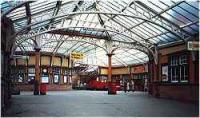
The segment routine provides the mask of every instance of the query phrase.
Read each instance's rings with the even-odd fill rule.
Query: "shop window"
[[[71,83],[70,79],[69,75],[70,77],[70,70],[69,69],[65,69],[64,72],[63,82],[66,84],[67,83]]]
[[[72,83],[72,79],[71,78],[73,77],[69,76],[67,82],[71,84]]]
[[[129,75],[123,75],[122,77],[123,81],[128,81]]]
[[[142,75],[140,74],[136,74],[138,75],[133,75],[133,79],[142,79]]]
[[[64,69],[64,74],[66,75],[70,75],[70,70],[66,69],[65,71]]]
[[[59,75],[54,75],[54,83],[59,83]]]
[[[18,82],[21,83],[23,82],[23,75],[19,75]]]
[[[20,83],[24,82],[25,74],[25,70],[23,68],[19,68],[18,71],[18,82]]]
[[[64,78],[63,82],[66,83],[67,83],[68,78],[67,77],[65,74],[64,76],[63,80]]]
[[[188,82],[188,70],[189,72],[188,67],[189,69],[187,61],[187,56],[186,55],[182,55],[181,57],[180,55],[180,82]]]
[[[100,77],[102,82],[107,82],[107,76],[102,76]]]
[[[145,73],[138,73],[140,74],[135,74],[133,75],[133,79],[140,79],[141,80],[148,79],[148,75]]]
[[[60,79],[60,68],[54,68],[53,73],[54,71],[54,83],[59,83]]]
[[[112,79],[117,80],[115,81],[119,81],[120,80],[120,76],[118,75],[112,75]]]
[[[14,82],[18,81],[19,77],[18,76],[17,68],[14,66],[12,66],[10,71],[12,72],[10,72],[11,76],[12,82]]]
[[[28,82],[29,84],[33,84],[35,79],[35,68],[29,68],[28,71]]]
[[[42,71],[41,83],[49,83],[49,79],[48,72],[47,68],[43,68]]]
[[[188,64],[187,55],[175,55],[177,56],[172,56],[168,59],[170,59],[169,72],[169,79],[172,83],[183,82],[188,82]]]

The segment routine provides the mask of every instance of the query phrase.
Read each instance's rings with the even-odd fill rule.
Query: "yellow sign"
[[[73,52],[71,54],[71,59],[83,59],[83,55],[84,57],[83,53]]]

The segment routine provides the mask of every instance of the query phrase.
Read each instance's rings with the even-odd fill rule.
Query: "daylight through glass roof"
[[[16,34],[16,44],[17,46],[16,51],[32,51],[36,45],[41,47],[41,51],[45,52],[60,53],[58,54],[68,55],[72,52],[81,52],[85,55],[81,63],[88,64],[106,66],[108,65],[106,55],[110,50],[114,50],[113,63],[112,61],[113,66],[119,66],[121,65],[126,66],[133,64],[144,63],[148,61],[148,51],[153,49],[156,46],[164,45],[175,42],[187,41],[191,39],[194,35],[198,35],[199,29],[199,1],[177,1],[169,0],[164,2],[162,1],[152,1],[114,0],[99,0],[71,1],[67,0],[65,1],[5,1],[1,2],[1,6],[2,16],[5,16],[11,19],[14,23]]]

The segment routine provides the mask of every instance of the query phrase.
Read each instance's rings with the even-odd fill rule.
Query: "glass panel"
[[[187,11],[184,10],[178,6],[172,9],[174,10],[186,17],[187,18],[183,18],[188,22],[190,22],[188,20],[192,21],[193,20],[194,21],[198,19],[198,18],[194,16],[190,13],[186,12],[191,10],[189,9],[191,8],[187,9]],[[195,15],[197,15],[196,13]],[[184,9],[185,9],[185,8],[184,7]],[[179,18],[179,17],[178,16],[178,18]]]
[[[129,36],[133,38],[133,40],[120,34],[115,33],[108,31],[109,35],[111,35],[113,40],[129,42],[134,42],[134,40],[144,44],[146,39],[153,43],[162,44],[179,40],[176,36],[162,28],[149,22],[134,18],[124,16],[108,15],[100,14],[102,20],[103,20],[105,27],[100,22],[100,17],[96,14],[80,14],[78,15],[71,15],[67,18],[63,24],[66,28],[70,26],[74,27],[76,26],[77,28],[70,28],[62,30],[64,31],[70,31],[95,36],[107,36],[106,32],[92,29],[93,28],[105,28],[109,30],[114,30],[121,33]],[[170,21],[184,28],[183,29],[193,34],[198,33],[199,29],[199,24],[192,24],[194,22],[199,20],[199,6],[198,2],[194,1],[184,1],[180,4],[168,10],[167,9],[171,6],[176,4],[178,2],[170,1],[163,2],[161,1],[140,1],[148,6],[149,8],[154,10]],[[137,2],[129,0],[130,1],[98,1],[98,5],[100,12],[122,13],[129,15],[134,16],[138,15],[145,18],[149,19],[150,14],[155,17],[156,13],[153,13],[146,8],[141,5]],[[100,64],[107,65],[107,57],[105,51],[101,49],[90,44],[74,41],[65,41],[59,48],[57,52],[59,53],[63,53],[66,55],[71,51],[80,51],[85,53],[89,56],[84,59],[84,63],[88,63],[95,64],[97,61],[99,65]],[[52,17],[56,8],[57,1],[37,1],[30,3],[31,15],[31,23],[35,23]],[[113,59],[113,65],[121,64],[120,65],[126,64],[137,63],[141,63],[149,59],[144,53],[139,51],[131,49],[122,49],[115,52],[115,59]],[[85,1],[76,9],[79,1],[63,1],[59,11],[57,15],[62,15],[73,12],[88,11],[95,11],[94,1]],[[27,25],[27,18],[25,8],[24,6],[13,11],[7,16],[13,20],[14,24],[15,30],[18,31],[23,27]],[[54,42],[58,40],[60,35],[53,36],[49,34],[40,36],[40,43],[42,46],[42,51],[46,51],[51,52],[57,48],[59,42]],[[62,27],[61,18],[56,18],[58,19],[46,21],[42,23],[32,26],[31,29],[36,31],[41,27],[48,27],[48,24],[51,22],[58,28]],[[171,25],[166,19],[162,19],[163,23],[158,17],[153,18],[153,22],[155,22],[171,30]],[[19,2],[10,2],[2,2],[2,12],[14,6]],[[23,50],[33,50],[33,46],[29,43],[29,39],[28,41],[22,43]],[[94,39],[96,43],[104,47],[105,47],[104,40]],[[184,68],[178,69],[173,68],[178,74],[179,70],[183,73]],[[69,40],[83,40],[79,37],[79,39],[70,37]],[[159,13],[163,11],[163,10],[167,10],[164,13]],[[189,27],[185,25],[191,24]],[[78,28],[79,27],[85,27],[87,28]],[[91,27],[90,30],[86,27]],[[86,37],[84,40],[88,40]],[[135,7],[134,5],[138,5]]]
[[[185,4],[185,2],[179,5],[180,7],[186,9],[187,11],[192,13],[192,15],[196,15],[194,16],[199,17],[199,12],[198,7],[199,9],[199,3],[196,1],[197,2],[193,1],[187,1]]]

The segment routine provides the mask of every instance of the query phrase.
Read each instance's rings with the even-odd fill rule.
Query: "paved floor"
[[[159,99],[152,97],[146,93],[140,92],[128,93],[120,92],[116,95],[108,95],[106,91],[87,91],[81,90],[79,91],[55,92],[48,92],[48,95],[44,96],[36,96],[32,95],[32,92],[22,92],[21,95],[17,95],[13,96],[12,103],[12,108],[7,111],[7,116],[14,116],[18,117],[22,116],[26,117],[31,116],[43,116],[51,117],[62,116],[69,117],[73,116],[82,117],[94,116],[99,117],[99,116],[106,117],[118,116],[121,117],[134,117],[132,116],[139,117],[141,116],[146,117],[153,117],[157,116],[161,117],[162,116],[166,117],[173,116],[177,117],[184,116],[198,116],[198,105],[197,105],[175,101],[173,100]]]

